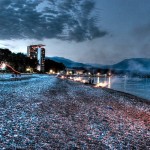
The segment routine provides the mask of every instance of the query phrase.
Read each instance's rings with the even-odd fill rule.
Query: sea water
[[[115,76],[113,77],[96,77],[94,78],[94,82],[95,84],[99,82],[99,83],[101,82],[105,82],[105,81],[107,82],[107,86],[105,87],[128,93],[144,98],[150,100],[150,78],[143,78],[127,77],[128,76],[120,77]]]

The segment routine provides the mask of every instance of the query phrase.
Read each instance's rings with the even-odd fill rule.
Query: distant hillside
[[[95,64],[87,64],[95,68],[107,69],[112,68],[112,65],[107,65]]]
[[[125,70],[133,71],[146,72],[150,72],[150,59],[146,58],[133,58],[131,59],[126,59],[116,64],[112,65],[112,69]]]
[[[108,65],[92,64],[85,64],[77,62],[75,62],[71,60],[61,57],[47,57],[50,59],[57,62],[62,63],[68,68],[82,68],[89,69],[93,68],[97,69],[95,68],[108,69],[117,70],[130,71],[145,72],[147,72],[145,73],[150,72],[150,59],[146,58],[136,58],[126,59],[116,64],[112,65]]]
[[[46,57],[52,60],[57,62],[62,63],[68,68],[92,68],[92,66],[90,65],[77,62],[75,62],[71,60],[61,57]]]

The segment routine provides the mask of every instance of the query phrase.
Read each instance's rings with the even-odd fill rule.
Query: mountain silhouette
[[[136,58],[126,59],[118,63],[112,65],[108,65],[92,64],[86,64],[78,62],[72,61],[72,60],[61,57],[57,57],[58,56],[54,57],[47,57],[50,59],[57,62],[62,63],[68,68],[86,68],[84,69],[95,68],[107,69],[118,70],[131,71],[146,72],[150,72],[150,59],[148,58]]]

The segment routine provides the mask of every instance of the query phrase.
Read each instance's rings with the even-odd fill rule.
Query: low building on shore
[[[83,75],[85,71],[84,69],[72,68],[66,68],[65,71],[66,71],[66,75]]]

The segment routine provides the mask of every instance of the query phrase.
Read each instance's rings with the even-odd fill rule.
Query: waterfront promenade
[[[59,79],[53,76],[41,75],[41,76],[27,80],[17,81],[12,81],[0,82],[1,89],[0,90],[0,149],[13,149],[36,150],[46,150],[61,149],[68,150],[73,149],[90,150],[111,149],[109,150],[120,149],[141,149],[148,150],[150,147],[150,108],[148,103],[140,102],[136,101],[132,98],[126,97],[116,93],[115,94],[100,88],[96,88],[72,81]]]

